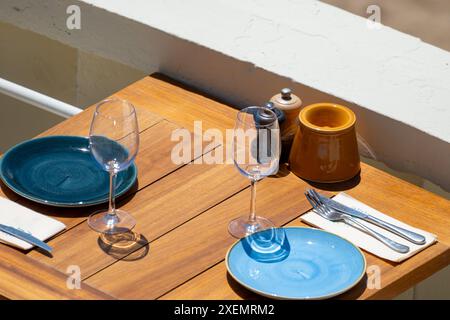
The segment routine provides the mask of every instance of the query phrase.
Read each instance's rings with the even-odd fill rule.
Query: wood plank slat
[[[136,232],[142,237],[137,243],[133,243],[131,248],[120,250],[116,249],[115,246],[109,247],[100,241],[98,235],[89,228],[86,222],[52,240],[49,244],[54,248],[54,255],[49,257],[36,252],[30,253],[35,259],[52,266],[63,272],[70,265],[76,265],[80,267],[83,278],[86,278],[120,259],[131,260],[144,253],[147,248],[143,248],[150,241],[159,237],[227,198],[247,187],[249,182],[237,173],[230,165],[210,166],[202,164],[191,164],[185,166],[167,177],[155,183],[136,194],[132,201],[125,204],[120,208],[131,213],[137,220]]]
[[[362,169],[361,182],[356,186],[350,190],[346,191],[351,196],[380,211],[392,216],[399,220],[418,228],[428,231],[438,236],[438,240],[450,247],[450,201],[412,184],[366,164],[362,163]]]
[[[85,220],[87,212],[58,210],[52,214],[74,228],[50,240],[56,249],[54,258],[43,256],[35,251],[29,252],[28,263],[45,263],[44,267],[62,273],[70,264],[80,264],[85,283],[119,298],[215,298],[257,298],[230,280],[227,276],[223,261],[226,251],[234,240],[225,229],[230,219],[247,212],[249,199],[244,182],[236,182],[239,177],[232,166],[222,165],[217,166],[199,165],[177,167],[170,163],[168,153],[170,147],[167,133],[181,126],[193,131],[194,121],[201,120],[203,130],[214,128],[224,131],[233,127],[237,111],[198,92],[160,75],[151,75],[118,92],[113,96],[129,100],[137,106],[143,141],[142,151],[138,157],[139,185],[134,195],[122,200],[121,205],[139,218],[137,230],[146,238],[133,253],[117,256],[116,252],[102,251],[97,242],[97,235],[88,229]],[[400,264],[390,263],[366,253],[369,264],[378,264],[382,273],[382,289],[369,291],[363,282],[338,298],[348,299],[389,298],[449,264],[450,228],[450,202],[363,163],[361,176],[350,184],[326,185],[313,185],[320,190],[342,191],[375,208],[414,226],[437,234],[439,242]],[[311,207],[301,194],[311,185],[291,174],[266,179],[259,185],[257,205],[259,214],[272,218],[279,225],[287,223],[302,225],[297,217]],[[67,134],[86,135],[93,110],[93,106],[85,112],[49,130],[45,134]],[[26,283],[19,272],[15,278],[9,265],[5,270],[0,269],[0,280],[4,272],[12,282]],[[46,286],[44,278],[37,278],[35,286],[39,289]],[[25,297],[35,298],[34,293],[20,292]],[[14,297],[15,288],[8,288],[12,293],[6,296]],[[167,130],[157,131],[161,126],[166,126]],[[24,255],[14,250],[19,257]],[[53,213],[43,209],[43,213]]]
[[[124,261],[120,261],[94,275],[85,281],[91,285],[114,295],[122,299],[152,299],[157,298],[222,260],[227,249],[235,240],[227,231],[228,222],[234,218],[247,214],[250,198],[249,193],[244,190],[160,238],[150,243],[150,251],[147,256],[130,264]],[[258,187],[257,209],[260,215],[267,217],[273,220],[276,225],[281,225],[296,217],[308,208],[308,203],[304,197],[292,197],[292,194],[303,191],[307,184],[290,174],[283,178],[269,178],[261,182]],[[113,280],[125,272],[128,274],[126,283]]]
[[[422,229],[436,233],[440,242],[428,248],[402,263],[398,264],[383,260],[365,251],[368,266],[375,265],[380,268],[382,280],[382,289],[368,289],[364,283],[337,298],[344,299],[385,299],[392,298],[450,264],[450,251],[448,245],[448,239],[450,227],[450,210],[441,211],[448,206],[449,201],[439,197],[372,167],[362,164],[361,183],[350,190],[345,191],[350,195],[374,207],[389,213],[396,218]],[[162,299],[209,299],[213,298],[228,299],[253,299],[260,298],[242,287],[227,275],[225,263],[221,263],[162,297]],[[287,225],[307,226],[297,220]],[[436,219],[440,219],[440,224],[436,225]],[[208,289],[205,291],[205,283],[208,283]],[[395,199],[404,199],[401,203]],[[416,196],[422,192],[422,197]],[[415,195],[408,197],[411,192]]]
[[[54,135],[64,135],[87,136],[89,135],[89,128],[95,111],[96,105],[92,105],[84,110],[80,113],[59,123],[53,127],[41,133],[38,137]],[[135,107],[137,115],[139,130],[141,132],[145,130],[164,119],[161,116],[151,112],[140,105],[145,103],[138,98],[128,95],[129,100]],[[120,91],[117,93],[107,98],[119,98]]]
[[[89,129],[96,105],[92,105],[82,112],[70,118],[65,120],[51,128],[40,134],[36,137],[40,137],[54,135],[64,135],[85,136],[89,136]],[[145,108],[138,106],[142,102],[130,96],[129,97],[135,105],[137,114],[140,133],[155,125],[163,120],[161,116],[151,112]],[[0,180],[0,195],[14,201],[20,202],[24,205],[32,207],[33,208],[40,206],[29,201],[27,201],[13,192]],[[53,212],[53,207],[48,210]],[[110,98],[118,97],[113,95]],[[64,214],[62,215],[66,216],[68,215]]]
[[[144,131],[140,134],[141,146],[135,161],[138,169],[138,180],[136,185],[125,195],[120,199],[128,199],[134,193],[178,168],[183,165],[173,163],[171,159],[171,152],[176,142],[170,141],[170,137],[173,131],[179,128],[172,123],[163,120]],[[60,208],[47,206],[35,203],[24,198],[19,198],[16,202],[38,212],[52,217],[66,224],[67,229],[69,229],[85,220],[87,216],[96,211],[105,208],[106,204],[80,208]]]
[[[82,282],[80,289],[70,289],[67,285],[68,275],[55,270],[36,261],[22,254],[20,254],[15,250],[6,246],[0,246],[0,297],[8,299],[107,299],[115,299],[115,298]]]
[[[134,101],[134,99],[141,101],[139,105],[146,108],[150,111],[161,116],[170,121],[190,130],[194,130],[194,121],[202,121],[203,130],[210,129],[218,129],[223,131],[228,128],[232,129],[234,126],[237,110],[218,102],[179,83],[175,84],[174,80],[160,74],[155,74],[144,78],[136,82],[131,86],[120,91],[117,96],[123,99]]]
[[[368,267],[377,266],[381,273],[381,288],[367,288],[367,276],[362,279],[360,283],[348,292],[336,297],[336,299],[391,299],[409,288],[414,284],[423,280],[435,272],[448,265],[449,257],[449,252],[448,247],[441,243],[437,243],[401,264],[394,264],[383,260],[371,254],[364,251]],[[227,269],[224,261],[222,261],[210,269],[207,270],[190,281],[181,285],[160,298],[164,300],[205,299],[225,299],[229,300],[252,299],[261,299],[261,297],[244,288],[239,284],[227,273]],[[286,226],[292,226],[311,227],[296,219],[291,223]],[[422,272],[411,272],[414,270],[419,270]]]

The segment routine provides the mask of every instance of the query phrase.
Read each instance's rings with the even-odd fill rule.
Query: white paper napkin
[[[356,209],[393,224],[418,233],[422,235],[427,239],[425,245],[416,245],[384,229],[360,219],[358,221],[393,240],[410,247],[410,251],[404,254],[396,252],[371,236],[357,229],[342,222],[333,222],[326,219],[311,211],[301,216],[301,219],[307,223],[325,230],[340,236],[348,240],[357,246],[379,257],[396,262],[400,262],[414,255],[437,241],[437,236],[428,232],[415,228],[378,211],[358,201],[344,193],[340,193],[332,199],[347,206]]]
[[[22,206],[6,198],[0,197],[0,224],[10,226],[26,232],[43,241],[44,241],[56,234],[65,229],[65,225],[57,220],[53,219]],[[33,245],[0,231],[0,241],[7,244],[26,250],[33,248]]]

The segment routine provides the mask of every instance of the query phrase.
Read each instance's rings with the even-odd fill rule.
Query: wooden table
[[[235,240],[227,232],[227,223],[236,217],[247,213],[250,195],[248,181],[239,175],[233,165],[224,164],[220,165],[195,164],[203,155],[192,153],[190,165],[176,165],[171,160],[171,151],[176,142],[169,139],[176,128],[187,128],[194,134],[194,121],[202,120],[202,129],[217,128],[223,132],[234,125],[236,110],[157,74],[145,78],[118,92],[112,96],[129,100],[137,107],[140,127],[141,147],[136,161],[138,168],[138,183],[129,193],[118,201],[118,205],[131,212],[137,220],[136,232],[141,238],[130,247],[107,246],[87,225],[86,217],[98,208],[65,209],[41,206],[19,197],[2,186],[2,194],[21,204],[53,217],[66,224],[67,230],[48,241],[54,248],[54,256],[48,256],[36,250],[24,252],[0,244],[0,296],[12,299],[58,299],[62,298],[87,299],[223,299],[259,298],[235,283],[227,274],[224,259],[226,251]],[[318,185],[313,186],[331,194],[343,190],[361,201],[412,225],[436,233],[440,241],[401,264],[388,262],[365,252],[368,266],[377,265],[381,271],[381,289],[369,289],[365,278],[356,287],[339,297],[346,299],[367,299],[392,298],[448,265],[450,260],[450,202],[446,200],[363,163],[360,177],[348,183],[329,187]],[[299,216],[311,209],[303,194],[309,184],[283,168],[278,176],[265,179],[258,186],[257,208],[260,215],[270,218],[278,225],[302,226]],[[91,107],[82,113],[55,126],[40,135],[87,135],[93,111]],[[81,289],[67,289],[66,282],[72,266],[80,267],[82,282]],[[206,145],[203,153],[223,151],[223,146]]]

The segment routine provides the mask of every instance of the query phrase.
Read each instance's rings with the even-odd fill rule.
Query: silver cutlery
[[[405,229],[370,215],[344,205],[332,199],[326,197],[320,194],[314,190],[312,190],[321,201],[329,207],[341,212],[349,215],[363,220],[371,223],[387,230],[415,244],[421,245],[425,244],[426,240],[425,237],[417,233]]]
[[[10,235],[29,243],[34,245],[44,250],[49,253],[51,253],[52,249],[49,245],[28,233],[19,229],[9,226],[1,224],[0,225],[0,231],[2,231]]]
[[[393,250],[400,253],[406,253],[411,249],[407,246],[392,240],[368,227],[359,222],[355,219],[347,214],[341,213],[327,206],[323,203],[320,200],[311,190],[304,194],[313,207],[315,212],[324,218],[331,221],[336,222],[342,221],[351,226],[365,232],[378,240]]]

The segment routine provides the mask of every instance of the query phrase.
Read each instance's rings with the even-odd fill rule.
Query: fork
[[[359,222],[355,219],[345,214],[339,212],[329,207],[324,204],[311,192],[307,192],[304,194],[313,207],[315,212],[324,218],[331,221],[336,222],[340,221],[345,223],[353,227],[361,230],[365,232],[378,240],[393,250],[400,253],[407,253],[411,249],[407,246],[399,243],[390,239],[379,233]]]

